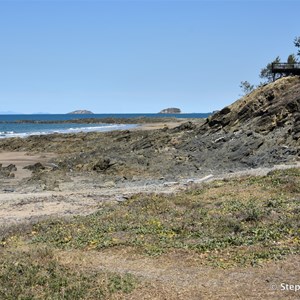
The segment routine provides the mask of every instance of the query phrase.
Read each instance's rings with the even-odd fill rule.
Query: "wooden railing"
[[[272,63],[272,73],[278,73],[289,74],[300,75],[300,63]]]

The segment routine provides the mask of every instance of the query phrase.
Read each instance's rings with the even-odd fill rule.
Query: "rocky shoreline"
[[[0,188],[3,194],[11,193],[12,200],[15,193],[68,192],[73,191],[82,195],[82,191],[92,191],[99,196],[106,187],[111,190],[114,198],[119,192],[117,188],[121,187],[139,191],[135,186],[158,186],[157,193],[161,188],[160,183],[173,182],[181,182],[185,180],[201,178],[210,175],[215,177],[219,175],[262,168],[269,168],[279,164],[297,165],[300,160],[299,134],[300,118],[300,78],[285,78],[260,89],[218,112],[207,119],[175,120],[167,118],[157,122],[151,118],[151,122],[156,125],[155,130],[148,126],[149,120],[141,119],[142,126],[132,130],[123,130],[107,132],[95,132],[71,134],[57,134],[34,136],[23,138],[9,138],[0,140],[0,158],[3,153],[10,153],[13,160],[2,165],[0,171]],[[13,159],[19,152],[38,157],[28,165],[18,165],[18,160]],[[25,176],[19,176],[20,171],[27,172]],[[137,123],[135,119],[126,120]],[[93,118],[86,122],[95,122]]]
[[[19,138],[4,139],[0,141],[0,150],[5,151],[21,151],[31,153],[54,153],[56,157],[51,159],[47,168],[42,164],[32,167],[32,176],[28,181],[39,183],[44,182],[45,188],[50,190],[52,185],[46,182],[59,181],[67,181],[71,177],[83,175],[96,178],[100,181],[105,179],[114,181],[168,178],[168,180],[176,180],[185,177],[203,176],[211,173],[216,174],[224,172],[233,172],[245,169],[261,167],[268,167],[278,164],[296,162],[299,157],[299,149],[292,139],[289,145],[275,142],[282,138],[283,132],[273,132],[269,135],[241,130],[234,132],[211,132],[204,130],[205,124],[199,125],[189,121],[176,127],[151,130],[146,131],[142,129],[118,131],[99,133],[58,134],[39,136],[31,136],[25,139]]]

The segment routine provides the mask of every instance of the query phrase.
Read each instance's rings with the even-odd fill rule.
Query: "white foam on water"
[[[43,131],[18,132],[10,131],[4,131],[0,132],[0,139],[3,138],[18,137],[25,138],[29,136],[38,135],[45,135],[58,133],[59,134],[77,133],[82,132],[100,132],[116,130],[122,130],[136,127],[138,125],[132,124],[104,124],[100,126],[75,127],[73,127],[61,129],[51,129]]]

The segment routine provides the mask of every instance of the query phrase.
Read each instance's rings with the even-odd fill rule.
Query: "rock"
[[[145,140],[140,142],[139,142],[134,145],[132,149],[133,151],[142,150],[149,148],[151,148],[153,145],[151,141]]]
[[[83,169],[83,164],[78,164],[75,166],[77,170],[79,170]]]
[[[180,114],[181,112],[182,111],[178,108],[167,108],[162,110],[158,113],[163,114]]]
[[[1,163],[0,166],[0,178],[14,178],[15,176],[15,174],[11,172],[17,171],[16,165],[12,164],[7,165],[9,166],[3,167]]]
[[[93,165],[92,170],[99,172],[104,171],[105,171],[111,166],[110,161],[110,159],[100,159]]]
[[[126,195],[116,195],[115,198],[116,201],[119,202],[123,202],[129,199],[130,198]]]
[[[66,114],[92,114],[94,113],[88,110],[77,110],[73,111]]]
[[[220,137],[215,140],[214,139],[214,143],[223,142],[227,141],[226,140],[224,136],[223,136],[221,137]]]
[[[234,131],[238,128],[245,128],[250,129],[256,132],[268,132],[274,130],[279,126],[284,127],[290,124],[291,125],[296,123],[296,116],[299,112],[300,108],[300,97],[299,93],[300,87],[300,77],[286,77],[259,88],[252,93],[242,98],[211,116],[203,127],[208,127],[218,130]]]
[[[7,193],[11,193],[15,192],[15,189],[11,188],[4,188],[3,191]]]
[[[12,171],[17,171],[17,169],[15,165],[14,164],[10,164],[6,167],[2,167],[2,169],[7,170],[11,172]]]
[[[178,126],[171,130],[171,131],[175,132],[182,131],[186,131],[195,129],[196,126],[191,122],[189,121],[187,122],[186,122]]]
[[[111,188],[116,186],[116,183],[115,182],[111,180],[111,181],[104,182],[102,185],[102,187],[107,188]]]
[[[25,166],[23,169],[27,169],[33,172],[37,172],[41,170],[43,170],[46,168],[39,162],[36,163],[32,165]]]
[[[56,164],[52,163],[48,163],[49,167],[53,168],[52,169],[52,170],[56,170],[60,167]]]
[[[166,182],[162,185],[164,185],[164,187],[169,187],[179,185],[179,182],[177,181],[173,181],[175,182]]]

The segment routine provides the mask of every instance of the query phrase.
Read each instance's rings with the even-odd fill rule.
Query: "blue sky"
[[[179,107],[184,112],[208,112],[222,108],[238,99],[241,92],[239,85],[243,79],[256,84],[260,81],[258,76],[260,69],[278,55],[285,60],[290,53],[297,53],[292,41],[296,36],[300,36],[300,1],[276,0],[254,1],[200,1],[149,1],[87,1],[52,1],[0,0],[0,111],[65,113],[77,109],[88,109],[98,113],[155,113],[166,107]]]

